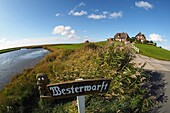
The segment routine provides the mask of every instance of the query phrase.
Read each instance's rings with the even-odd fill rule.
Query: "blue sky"
[[[148,40],[152,40],[160,46],[170,50],[170,27],[169,23],[170,17],[169,9],[170,0],[144,0],[146,1],[138,0],[0,0],[0,49],[19,46],[30,45],[44,44],[59,43],[74,43],[83,42],[87,39],[91,41],[99,41],[106,40],[106,38],[112,37],[118,32],[124,32],[128,33],[130,37],[134,37],[138,32],[142,32],[146,36]]]

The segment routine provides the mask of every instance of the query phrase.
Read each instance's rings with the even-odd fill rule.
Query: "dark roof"
[[[121,32],[123,33],[117,33],[114,35],[114,39],[117,38],[118,39],[122,39],[129,38],[129,35],[127,33]]]
[[[114,38],[120,36],[120,33],[116,33],[114,36]]]
[[[134,37],[141,36],[142,36],[146,39],[145,35],[140,32]]]
[[[107,40],[109,41],[110,40],[114,41],[112,40],[115,38],[108,38]]]

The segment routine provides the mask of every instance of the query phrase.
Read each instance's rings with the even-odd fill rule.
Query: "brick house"
[[[116,33],[114,36],[114,40],[121,42],[125,42],[129,41],[130,38],[128,34],[123,32],[121,33]]]
[[[145,35],[140,32],[135,36],[135,40],[140,40],[142,44],[146,39]]]

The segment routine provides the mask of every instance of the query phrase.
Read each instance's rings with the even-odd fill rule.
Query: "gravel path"
[[[164,87],[165,89],[163,97],[165,99],[161,102],[163,103],[158,104],[161,106],[159,110],[158,109],[159,113],[169,113],[170,111],[170,61],[163,61],[152,58],[138,54],[137,54],[135,59],[131,62],[133,62],[137,65],[135,66],[140,68],[145,62],[146,65],[144,67],[145,70],[148,70],[159,73],[159,74],[162,78],[163,76],[162,81],[164,81],[164,83],[166,83]]]
[[[163,61],[152,58],[138,54],[137,54],[135,59],[132,61],[135,62],[137,67],[139,67],[144,63],[146,62],[146,64],[144,68],[145,69],[149,70],[162,71],[166,71],[170,72],[170,61]]]

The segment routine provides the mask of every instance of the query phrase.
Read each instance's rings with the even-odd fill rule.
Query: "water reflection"
[[[30,68],[36,65],[40,59],[44,57],[48,52],[49,54],[49,51],[44,49],[22,49],[20,50],[14,51],[6,53],[0,54],[0,89],[2,88],[4,84],[9,82],[11,77],[16,74],[21,73],[24,69],[29,68]]]

